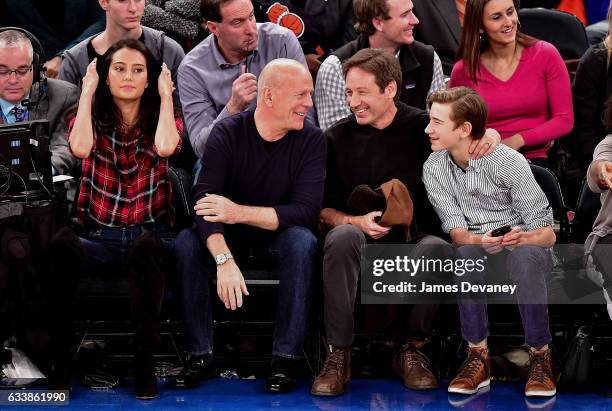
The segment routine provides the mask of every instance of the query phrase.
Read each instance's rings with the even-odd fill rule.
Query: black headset
[[[29,39],[32,46],[33,52],[32,66],[33,70],[33,84],[41,81],[42,77],[43,65],[46,60],[45,59],[43,47],[37,37],[28,31],[24,29],[16,27],[0,27],[0,32],[3,32],[11,30],[17,31],[25,35]]]

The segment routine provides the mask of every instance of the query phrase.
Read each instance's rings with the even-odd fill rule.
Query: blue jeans
[[[100,226],[94,228],[86,229],[80,237],[80,240],[85,252],[85,272],[90,273],[94,272],[107,275],[111,272],[124,272],[128,267],[128,262],[129,252],[133,245],[136,239],[147,233],[153,234],[160,240],[163,247],[167,252],[174,252],[174,241],[172,233],[166,224],[152,223],[120,228],[115,228]]]
[[[526,344],[538,348],[547,344],[552,340],[549,328],[548,305],[533,303],[547,301],[547,292],[545,279],[552,269],[552,258],[549,250],[536,246],[520,246],[507,253],[506,267],[513,282],[517,287],[516,291],[519,309],[524,329]],[[483,341],[489,334],[487,311],[486,304],[474,302],[468,295],[460,299],[459,308],[462,334],[463,338],[469,342],[476,343]],[[496,255],[490,256],[480,245],[468,245],[457,248],[456,258],[476,260],[486,257],[490,259],[500,257]],[[487,271],[479,272],[475,269],[466,271],[462,277],[453,276],[456,282],[467,281],[473,284],[481,283]]]
[[[278,272],[279,283],[278,304],[272,355],[296,359],[302,357],[304,341],[311,298],[317,241],[311,231],[302,227],[291,227],[275,235],[267,246],[267,253],[281,262]],[[196,229],[185,229],[176,236],[176,251],[177,272],[179,288],[182,294],[186,350],[193,355],[202,355],[212,353],[213,323],[211,308],[211,299],[218,298],[215,293],[211,293],[210,283],[211,275],[215,275],[216,268],[213,260]]]
[[[159,319],[164,292],[167,269],[171,267],[172,251],[174,244],[171,232],[165,224],[144,224],[123,228],[113,228],[98,226],[88,229],[79,237],[70,229],[66,227],[62,229],[53,237],[51,258],[52,278],[70,275],[78,278],[83,273],[87,275],[98,274],[105,278],[120,275],[128,275],[130,282],[131,313],[135,331],[136,356],[151,355],[159,346],[161,341]],[[66,307],[71,305],[66,301]]]

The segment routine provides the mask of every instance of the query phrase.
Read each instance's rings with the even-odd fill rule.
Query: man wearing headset
[[[51,160],[54,174],[69,174],[76,161],[68,147],[65,117],[69,110],[77,104],[79,96],[77,87],[64,81],[41,78],[40,65],[42,51],[37,40],[28,33],[19,29],[6,28],[0,30],[0,124],[4,124],[41,119],[45,119],[49,121]]]
[[[17,346],[47,375],[57,374],[59,359],[69,358],[69,349],[57,350],[51,347],[71,346],[55,337],[72,309],[65,304],[61,304],[70,289],[75,287],[73,280],[65,276],[50,280],[44,275],[44,261],[37,261],[44,246],[43,236],[52,230],[56,221],[54,212],[50,206],[43,211],[41,206],[34,229],[26,228],[33,219],[25,215],[9,219],[0,216],[0,307],[13,306],[19,308],[11,311],[15,322],[15,327],[0,327],[0,340],[13,335],[17,337]],[[39,41],[28,32],[17,28],[0,28],[0,124],[9,124],[42,119],[49,120],[51,161],[54,173],[68,174],[77,162],[68,149],[66,119],[67,114],[77,103],[79,96],[77,87],[67,82],[41,77],[41,64],[45,61]]]

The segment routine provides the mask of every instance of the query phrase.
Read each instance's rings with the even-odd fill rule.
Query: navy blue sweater
[[[229,117],[217,123],[211,132],[201,160],[202,168],[197,182],[193,189],[194,203],[208,193],[221,195],[240,205],[267,207],[274,207],[279,221],[279,231],[292,226],[302,226],[312,229],[316,227],[322,203],[325,176],[326,144],[321,130],[306,121],[302,130],[291,131],[275,143],[266,143],[256,129],[253,109]],[[200,216],[195,217],[198,229],[204,241],[213,233],[225,233],[224,224],[207,222]]]

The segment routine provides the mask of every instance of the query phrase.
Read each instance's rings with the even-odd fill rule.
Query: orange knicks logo
[[[289,11],[288,7],[277,2],[275,2],[270,6],[266,12],[270,21],[288,29],[292,31],[298,39],[301,37],[305,30],[305,25],[301,17]]]

